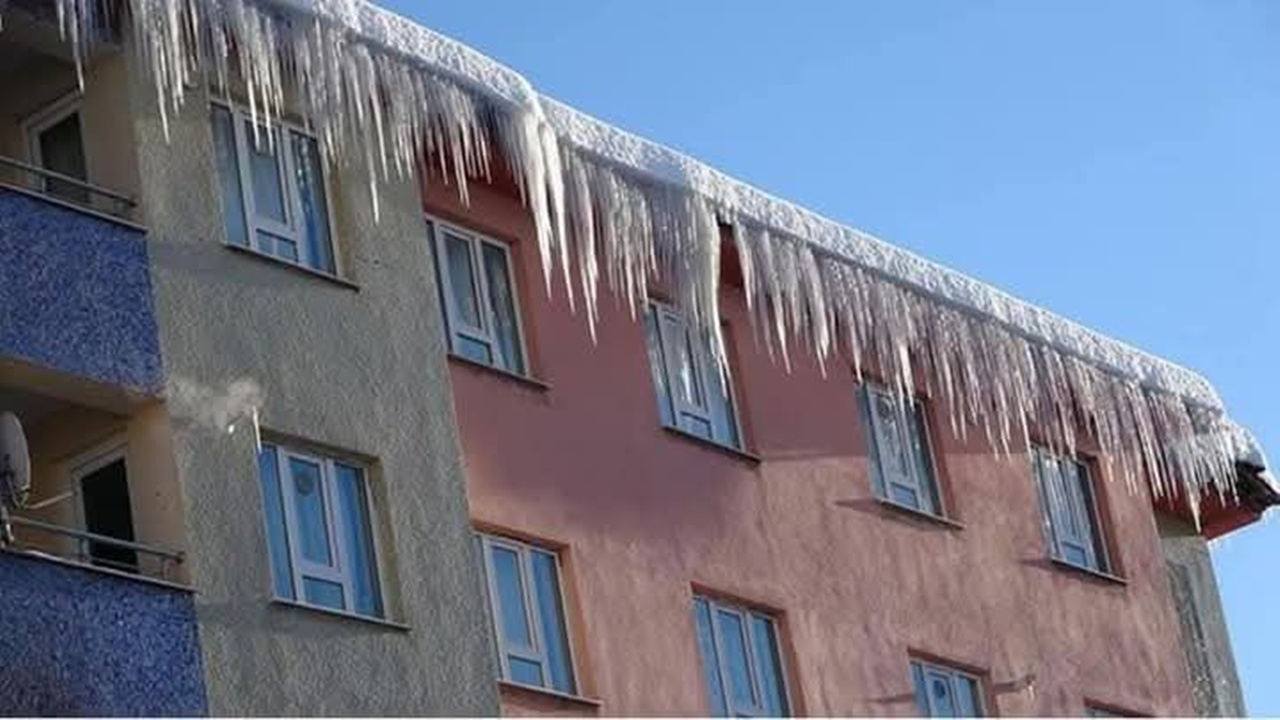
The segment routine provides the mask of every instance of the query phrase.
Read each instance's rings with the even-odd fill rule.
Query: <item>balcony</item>
[[[5,658],[0,676],[0,716],[195,716],[207,713],[193,598],[189,591],[94,570],[33,555],[0,550],[0,658]]]

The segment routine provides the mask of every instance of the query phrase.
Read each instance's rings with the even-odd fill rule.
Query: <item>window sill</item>
[[[1056,568],[1066,572],[1079,574],[1087,578],[1119,586],[1127,586],[1128,582],[1125,578],[1103,571],[1086,567],[1057,558],[1051,557],[1050,562]]]
[[[540,392],[547,392],[551,390],[551,385],[538,379],[518,374],[462,356],[449,351],[448,360],[452,363],[495,375],[506,380],[520,384]]]
[[[890,512],[898,513],[911,518],[935,524],[953,530],[965,530],[965,525],[961,522],[954,519],[920,510],[876,495],[875,500],[878,505]]]
[[[397,631],[407,632],[413,629],[408,625],[385,619],[363,615],[281,598],[271,598],[270,604],[284,608],[298,609],[336,618],[361,622]]]
[[[662,429],[668,434],[694,444],[729,456],[758,466],[762,461],[761,457],[752,453],[712,441],[675,427],[663,425]]]
[[[291,262],[275,256],[250,248],[229,243],[224,245],[228,250],[268,262],[304,275],[326,281],[356,292],[360,292],[360,286],[354,282],[330,273],[314,269],[307,266]]]
[[[603,704],[601,700],[563,692],[542,687],[525,684],[499,678],[498,683],[501,694],[526,695],[538,697],[544,697],[559,701],[565,704],[593,710],[600,708]]]

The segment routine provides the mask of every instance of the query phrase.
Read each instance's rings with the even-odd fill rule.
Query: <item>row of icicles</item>
[[[1085,433],[1132,488],[1144,476],[1156,496],[1183,495],[1196,513],[1203,490],[1229,498],[1234,492],[1236,447],[1223,412],[1149,387],[973,313],[964,312],[796,238],[779,233],[687,189],[653,181],[559,140],[536,99],[514,103],[371,42],[339,23],[284,8],[272,0],[56,0],[61,25],[79,60],[99,29],[121,17],[129,19],[134,49],[152,78],[164,126],[205,76],[221,88],[242,81],[249,113],[258,121],[270,123],[292,102],[300,103],[329,163],[344,164],[354,159],[366,166],[371,183],[418,174],[425,157],[455,184],[465,203],[469,179],[488,180],[494,155],[504,157],[532,214],[549,293],[558,267],[571,307],[580,300],[594,338],[601,280],[635,312],[646,305],[650,281],[660,278],[727,372],[719,319],[721,224],[729,225],[756,337],[788,367],[795,344],[806,346],[823,366],[838,358],[906,395],[921,387],[946,410],[952,431],[963,437],[976,427],[999,452],[1021,451],[1034,441],[1073,454]],[[358,12],[361,0],[326,0],[346,4]]]

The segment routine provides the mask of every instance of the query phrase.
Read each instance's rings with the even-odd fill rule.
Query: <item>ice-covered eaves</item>
[[[223,86],[238,68],[251,113],[270,119],[283,111],[287,87],[293,87],[330,163],[364,163],[372,180],[419,174],[426,158],[456,185],[465,202],[469,180],[488,178],[495,154],[505,159],[532,214],[548,292],[557,277],[572,306],[581,306],[594,335],[598,295],[605,286],[638,311],[645,306],[650,280],[660,277],[721,362],[724,357],[719,320],[721,226],[729,227],[754,325],[770,352],[789,367],[794,347],[804,347],[823,365],[844,361],[906,395],[921,386],[940,401],[956,433],[980,432],[1006,453],[1037,442],[1071,453],[1084,432],[1130,484],[1145,478],[1156,496],[1181,495],[1195,511],[1203,491],[1234,497],[1237,462],[1265,469],[1260,447],[1249,433],[1230,419],[1208,380],[1184,368],[1119,342],[931,261],[756,189],[676,151],[620,130],[539,94],[522,75],[449,38],[363,0],[104,0],[53,0],[78,59],[98,28],[103,7],[129,18],[130,44],[149,71],[162,114],[178,108],[201,75]]]

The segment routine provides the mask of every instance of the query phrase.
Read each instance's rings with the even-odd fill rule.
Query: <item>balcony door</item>
[[[44,169],[85,182],[88,178],[80,107],[78,102],[61,102],[40,113],[27,124],[32,164]],[[87,189],[64,180],[43,177],[38,180],[37,187],[47,193],[77,203],[86,204],[90,201]]]
[[[99,456],[78,467],[73,476],[81,502],[82,527],[88,533],[130,543],[135,541],[131,505],[129,495],[128,473],[123,448]],[[135,550],[105,541],[87,541],[88,559],[95,565],[131,572],[138,568],[138,556]]]

